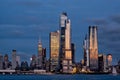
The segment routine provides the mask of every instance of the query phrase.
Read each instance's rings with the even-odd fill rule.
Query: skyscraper
[[[98,49],[97,36],[97,26],[89,26],[89,54],[90,58],[89,56],[90,61],[89,66],[91,71],[97,71],[98,69]]]
[[[70,19],[67,19],[66,22],[65,35],[65,55],[63,59],[63,73],[71,73],[72,71],[72,55],[71,42],[71,33],[70,26],[71,22],[70,24]]]
[[[107,54],[107,65],[108,67],[112,66],[112,54]]]
[[[84,41],[83,40],[83,44],[84,56],[84,66],[87,66],[88,68],[89,64],[89,40],[87,34]]]
[[[63,12],[60,16],[60,47],[59,60],[59,69],[62,70],[62,63],[63,59],[65,56],[65,34],[66,24],[67,18],[68,20],[67,13]]]
[[[98,57],[98,64],[99,70],[98,68],[99,72],[105,72],[107,67],[106,64],[106,55],[102,54],[99,54]]]
[[[72,53],[72,63],[75,63],[75,44],[73,43],[71,43],[71,47]]]
[[[34,70],[36,67],[36,56],[34,55],[32,55],[30,65],[31,70]]]
[[[58,31],[54,31],[56,32],[51,32],[50,35],[50,69],[51,71],[55,71],[58,70],[59,62],[59,50],[60,46],[59,48],[60,44],[60,38],[59,40],[60,36],[60,32]]]
[[[10,69],[11,67],[11,62],[9,62],[8,55],[9,54],[5,54],[4,57],[3,65],[3,69]]]
[[[39,39],[38,46],[38,54],[37,59],[37,63],[36,67],[39,69],[42,69],[43,63],[42,65],[43,60],[42,49],[42,44],[40,40]]]
[[[42,59],[43,63],[42,61],[42,67],[45,71],[46,67],[46,48],[42,48],[42,57],[43,55]]]
[[[42,44],[40,39],[38,42],[38,54],[36,62],[36,68],[41,69],[45,69],[45,65],[46,57],[46,48],[44,48],[43,49]]]
[[[12,69],[15,69],[16,67],[16,50],[12,50]]]
[[[16,60],[17,64],[16,62],[17,67],[20,67],[20,62],[21,64],[20,57],[19,55],[16,56]]]

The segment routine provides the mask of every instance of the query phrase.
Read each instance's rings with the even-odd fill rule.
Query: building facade
[[[42,45],[42,43],[40,39],[38,42],[38,54],[36,58],[36,68],[39,69],[45,69],[46,67],[44,66],[46,66],[45,62],[46,64],[46,48],[43,48]]]
[[[89,58],[90,62],[89,63],[89,67],[91,71],[98,71],[98,47],[97,34],[97,26],[89,26]]]
[[[107,54],[107,65],[108,67],[112,66],[112,54]]]
[[[61,71],[63,67],[62,64],[63,60],[65,56],[65,36],[66,22],[67,18],[68,20],[67,13],[63,12],[60,16],[60,47],[59,60],[59,67],[60,71]]]
[[[59,54],[60,50],[59,52],[60,48],[60,32],[58,31],[54,31],[56,32],[51,32],[50,35],[50,71],[53,71],[51,72],[56,71],[57,71],[59,67]]]
[[[72,63],[75,64],[75,44],[73,43],[71,43],[71,47],[72,53]]]
[[[12,69],[15,69],[17,64],[16,57],[16,50],[12,50]]]
[[[106,55],[102,54],[99,54],[98,57],[98,68],[99,72],[105,72],[107,67],[106,62]]]
[[[66,22],[65,35],[65,56],[63,60],[63,64],[62,62],[63,66],[63,73],[72,73],[73,68],[72,67],[72,55],[71,42],[71,27],[70,29],[71,24],[70,19],[67,19]]]
[[[84,41],[83,40],[83,45],[84,57],[84,66],[89,67],[89,40],[87,34]]]

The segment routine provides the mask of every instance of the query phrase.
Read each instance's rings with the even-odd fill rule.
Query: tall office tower
[[[38,46],[38,54],[37,59],[37,63],[36,67],[39,69],[42,69],[43,63],[42,65],[43,60],[42,49],[42,44],[40,40],[39,39]]]
[[[12,69],[15,69],[16,67],[16,50],[12,50]]]
[[[36,62],[36,67],[39,69],[45,69],[46,56],[46,48],[43,48],[42,45],[41,41],[39,39],[38,46],[38,54]]]
[[[105,72],[107,67],[106,66],[106,55],[102,54],[99,54],[98,57],[98,64],[99,70],[98,68],[99,72]]]
[[[45,71],[46,67],[46,48],[42,48],[42,53],[43,59],[41,60],[43,60],[42,64],[43,66],[42,67]]]
[[[72,53],[72,63],[75,63],[75,44],[73,43],[71,43],[71,47]]]
[[[107,54],[107,65],[108,67],[112,66],[112,54]]]
[[[60,42],[60,38],[59,40],[60,36],[60,32],[58,31],[54,31],[56,32],[51,32],[50,35],[50,71],[57,71],[58,70],[59,62],[58,64],[59,60],[59,54]]]
[[[60,51],[59,58],[60,56],[59,61],[59,69],[62,70],[62,63],[63,59],[65,56],[65,33],[66,25],[66,21],[68,18],[67,17],[67,13],[63,12],[60,16]]]
[[[71,73],[72,71],[72,56],[71,43],[71,38],[70,25],[70,20],[68,20],[70,19],[66,20],[66,24],[65,35],[65,57],[63,59],[63,73]]]
[[[88,68],[89,64],[89,40],[87,34],[83,43],[84,55],[84,66],[87,66]]]
[[[95,26],[89,26],[89,57],[90,61],[89,66],[91,71],[97,71],[98,69],[98,49],[97,36],[97,27]]]
[[[4,69],[3,68],[3,57],[0,53],[0,70]]]

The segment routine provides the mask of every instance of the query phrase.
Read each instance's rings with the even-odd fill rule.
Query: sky
[[[47,60],[49,57],[49,33],[54,31],[59,30],[59,18],[61,13],[63,12],[67,12],[68,16],[71,21],[72,37],[72,42],[75,43],[76,48],[75,57],[76,62],[79,62],[82,58],[83,60],[83,41],[85,37],[86,34],[88,34],[88,29],[89,25],[97,25],[98,27],[98,41],[99,53],[110,54],[114,55],[113,56],[113,64],[117,64],[117,62],[120,58],[120,4],[120,0],[0,0],[0,54],[4,55],[5,54],[9,54],[9,55],[11,59],[11,54],[13,49],[16,49],[19,56],[21,56],[21,61],[25,60],[29,61],[29,58],[33,55],[31,54],[36,54],[37,56],[37,51],[38,39],[40,38],[42,42],[43,47],[47,48]]]

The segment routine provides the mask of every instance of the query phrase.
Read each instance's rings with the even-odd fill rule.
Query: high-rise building
[[[112,54],[107,54],[107,66],[110,66],[108,67],[112,66]]]
[[[16,50],[12,50],[12,69],[15,69],[16,67]]]
[[[0,70],[4,69],[3,68],[3,57],[0,53]]]
[[[42,65],[43,60],[42,49],[42,45],[41,40],[39,40],[38,45],[38,54],[37,59],[37,63],[36,67],[39,69],[42,69],[43,63]]]
[[[54,71],[58,70],[59,66],[59,54],[60,42],[60,38],[59,40],[60,36],[60,32],[58,31],[54,31],[56,32],[51,32],[50,35],[50,71]]]
[[[39,39],[38,46],[38,54],[36,62],[36,68],[41,69],[45,69],[45,65],[46,57],[46,48],[43,48],[42,45],[41,41]]]
[[[20,60],[20,56],[18,54],[16,57],[16,63],[17,67],[20,67],[21,61]]]
[[[97,26],[89,26],[89,57],[90,61],[89,66],[91,71],[98,71],[98,48],[97,35]]]
[[[72,55],[71,42],[71,36],[70,23],[70,19],[67,19],[66,22],[65,35],[65,55],[63,59],[63,73],[71,73],[73,68],[72,67]]]
[[[42,48],[42,54],[43,58],[42,61],[43,61],[42,63],[42,67],[45,71],[46,67],[46,48]]]
[[[9,54],[5,54],[4,57],[3,65],[3,69],[10,69],[11,67],[11,62],[9,62],[8,55]]]
[[[72,63],[75,63],[75,44],[73,43],[71,43],[71,47],[72,53]]]
[[[98,64],[99,70],[98,68],[99,72],[105,72],[107,67],[106,64],[106,55],[102,54],[99,54],[98,57]]]
[[[36,56],[34,55],[32,55],[31,62],[30,61],[30,66],[31,70],[35,69],[36,67]]]
[[[89,40],[87,34],[84,41],[83,40],[83,44],[84,56],[84,66],[87,66],[88,68],[89,64]]]
[[[67,13],[63,12],[60,16],[60,49],[59,62],[59,67],[61,71],[62,69],[62,63],[63,59],[65,56],[65,34],[66,24],[67,18],[68,20]]]

